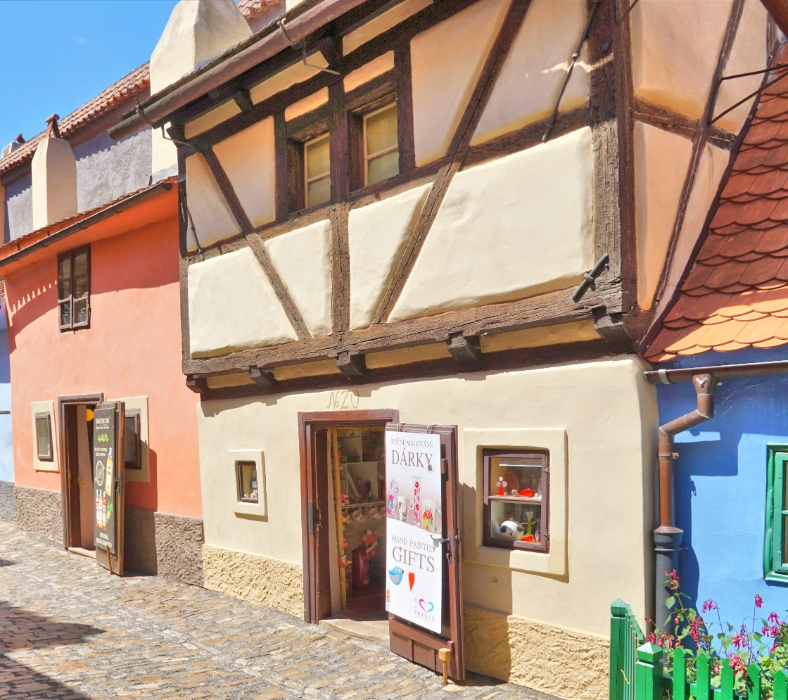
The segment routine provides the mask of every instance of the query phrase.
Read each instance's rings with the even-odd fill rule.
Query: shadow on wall
[[[68,687],[9,658],[7,654],[14,651],[43,649],[52,646],[74,645],[86,643],[90,636],[104,633],[105,630],[85,625],[55,622],[47,618],[39,616],[24,609],[0,601],[0,676],[4,679],[3,686],[11,695],[26,696],[34,687],[36,695],[43,697],[42,691],[49,690],[48,697],[90,698],[89,696],[79,693]]]

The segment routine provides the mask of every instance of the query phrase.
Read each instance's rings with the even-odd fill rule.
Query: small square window
[[[544,552],[549,551],[548,516],[549,512],[548,465],[548,455],[542,452],[485,450],[483,454],[484,460],[484,544],[488,546],[533,550]]]
[[[391,104],[364,116],[364,137],[365,185],[371,185],[399,174],[399,154],[396,104]]]
[[[305,199],[307,208],[319,205],[329,201],[331,196],[330,159],[330,145],[329,136],[326,134],[305,143],[304,148]]]
[[[54,461],[52,440],[51,417],[50,413],[35,413],[36,443],[37,458],[41,461]]]
[[[141,430],[141,412],[137,409],[131,409],[126,411],[125,415],[124,430],[124,456],[125,468],[128,470],[142,470]]]
[[[257,470],[257,466],[255,462],[251,461],[239,461],[236,463],[238,492],[238,500],[242,502],[251,503],[259,503],[259,492]]]

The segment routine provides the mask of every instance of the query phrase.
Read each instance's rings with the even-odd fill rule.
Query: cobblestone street
[[[157,577],[133,576],[120,579],[99,568],[93,560],[68,553],[53,543],[34,537],[6,522],[0,521],[0,698],[255,698],[262,700],[285,698],[407,698],[441,697],[448,690],[450,697],[505,700],[511,698],[550,700],[549,696],[483,677],[472,676],[464,686],[451,685],[443,691],[438,676],[389,653],[383,646],[310,625],[292,616],[209,591]]]

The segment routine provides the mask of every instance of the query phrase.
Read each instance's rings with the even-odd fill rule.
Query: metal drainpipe
[[[678,456],[674,451],[674,436],[711,419],[714,415],[715,392],[719,380],[712,374],[704,373],[692,376],[692,382],[697,394],[697,409],[659,427],[658,453],[659,465],[659,527],[654,530],[654,543],[656,566],[655,622],[658,629],[669,632],[673,629],[672,618],[664,625],[667,614],[666,601],[670,594],[664,583],[667,573],[678,569],[678,552],[681,547],[684,531],[675,526],[674,511],[674,462]]]

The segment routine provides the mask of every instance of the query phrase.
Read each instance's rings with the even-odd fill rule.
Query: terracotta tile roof
[[[272,6],[280,4],[283,0],[239,0],[237,4],[238,7],[248,22],[256,19],[261,14],[267,10]]]
[[[767,348],[788,344],[788,81],[787,77],[765,91],[726,182],[707,236],[677,299],[664,318],[658,335],[645,354],[646,359],[657,362],[713,350],[723,352],[752,347]],[[788,60],[788,45],[784,45],[775,59],[776,64]]]
[[[59,121],[59,128],[62,136],[66,137],[86,125],[96,120],[118,105],[126,101],[149,87],[149,64],[145,63],[103,91],[97,96]],[[42,132],[22,145],[0,161],[0,175],[11,170],[32,158],[39,142],[43,136]]]

